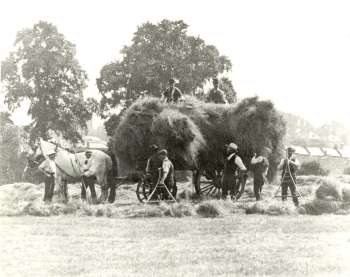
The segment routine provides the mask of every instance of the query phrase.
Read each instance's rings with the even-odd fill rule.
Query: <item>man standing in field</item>
[[[153,144],[150,148],[151,151],[151,155],[147,161],[146,170],[147,181],[151,182],[150,183],[150,191],[152,192],[154,188],[157,183],[159,176],[159,171],[158,169],[162,167],[162,162],[159,157],[158,153],[158,149],[159,149],[157,145]]]
[[[48,158],[44,162],[40,164],[39,169],[41,171],[45,174],[46,178],[45,179],[45,185],[44,198],[43,200],[47,203],[52,201],[53,195],[54,193],[55,179],[57,171],[56,165],[55,161],[56,153],[55,151],[52,151],[48,153]]]
[[[88,149],[88,150],[85,151],[85,158],[86,158],[83,165],[83,175],[82,177],[83,181],[81,193],[81,198],[86,201],[86,188],[90,187],[91,196],[93,204],[97,203],[97,198],[95,188],[95,177],[93,171],[93,166],[92,151]]]
[[[218,88],[219,82],[218,78],[213,78],[213,85],[215,87],[211,89],[209,93],[207,101],[210,102],[218,104],[223,104],[227,103],[225,96],[225,94],[222,90]]]
[[[167,103],[177,103],[182,97],[182,93],[175,85],[175,79],[171,78],[170,80],[169,78],[169,86],[166,90],[163,95],[164,101]]]
[[[227,156],[225,159],[224,164],[224,168],[222,180],[222,198],[226,200],[228,193],[228,191],[230,191],[231,199],[234,199],[235,195],[238,193],[237,180],[237,170],[241,170],[241,173],[246,173],[247,169],[243,163],[242,159],[238,156],[238,146],[234,143],[230,143],[227,147]]]
[[[252,170],[254,175],[254,193],[257,201],[261,200],[261,196],[262,188],[266,180],[266,176],[268,171],[269,163],[267,158],[269,154],[271,151],[269,148],[265,147],[261,150],[261,153],[258,153],[258,157],[255,152],[254,155],[251,161]]]
[[[169,159],[167,150],[163,149],[158,152],[158,154],[160,159],[162,163],[161,166],[161,173],[159,181],[160,186],[161,185],[165,185],[169,190],[174,198],[176,198],[177,190],[175,179],[175,172],[174,167],[172,163]],[[166,197],[167,199],[167,194]]]
[[[294,203],[297,207],[299,203],[298,201],[298,197],[296,194],[296,173],[299,168],[300,168],[300,164],[298,160],[296,159],[295,154],[295,149],[291,147],[287,147],[287,158],[282,159],[278,167],[278,169],[282,170],[282,182],[281,187],[282,199],[284,202],[287,198],[288,190],[288,186],[290,190],[292,195]]]

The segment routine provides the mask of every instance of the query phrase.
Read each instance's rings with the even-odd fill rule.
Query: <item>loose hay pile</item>
[[[149,154],[148,146],[155,143],[169,150],[169,154],[177,169],[190,169],[198,166],[209,169],[222,166],[224,145],[233,141],[239,145],[241,156],[247,165],[254,152],[266,146],[272,149],[272,154],[270,159],[271,169],[275,169],[280,157],[281,145],[285,130],[285,125],[281,115],[275,109],[271,101],[261,101],[256,98],[248,98],[235,105],[223,105],[204,103],[189,97],[182,103],[170,105],[162,103],[158,98],[145,98],[134,103],[125,114],[114,135],[114,150],[119,159],[122,172],[144,167]],[[271,171],[271,177],[276,173]]]
[[[148,205],[138,204],[135,194],[135,186],[129,185],[117,189],[117,201],[113,204],[107,204],[91,205],[80,200],[80,186],[77,184],[69,186],[70,200],[67,204],[60,202],[56,194],[51,204],[45,204],[42,200],[44,186],[27,183],[19,183],[0,186],[0,216],[19,216],[23,215],[44,216],[66,215],[120,218],[155,217],[180,217],[189,216],[212,217],[221,217],[236,213],[245,214],[286,215],[305,214],[318,215],[326,213],[341,214],[350,214],[350,182],[341,178],[317,177],[300,177],[299,190],[303,191],[304,196],[300,208],[295,208],[290,198],[286,203],[272,197],[278,187],[271,185],[265,185],[263,189],[265,200],[256,202],[253,193],[246,193],[236,202],[213,199],[201,199],[195,198],[188,182],[179,184],[179,203],[162,203],[158,205]],[[249,181],[247,191],[251,186]],[[133,202],[129,201],[134,198]]]
[[[349,210],[350,206],[349,204],[350,196],[350,183],[345,183],[341,177],[339,178],[324,177],[319,179],[320,186],[316,190],[314,199],[305,203],[300,209],[300,213],[306,214],[319,215],[324,213],[347,214],[350,212]]]
[[[246,214],[257,214],[278,215],[289,215],[296,214],[298,213],[296,208],[292,202],[291,201],[287,202],[283,202],[279,200],[270,199],[268,200],[259,201],[250,206],[246,208]]]

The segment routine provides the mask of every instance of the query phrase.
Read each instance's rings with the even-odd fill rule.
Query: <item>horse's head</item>
[[[27,162],[23,172],[22,179],[24,180],[31,181],[33,182],[35,178],[32,176],[37,175],[37,171],[38,167],[45,159],[45,157],[41,150],[41,148],[38,143],[33,145],[31,145],[27,151],[26,156]]]
[[[38,144],[34,144],[36,145],[33,145],[28,153],[27,152],[28,167],[33,168],[35,168],[39,166],[45,159],[45,157],[43,153],[42,152],[41,148]]]

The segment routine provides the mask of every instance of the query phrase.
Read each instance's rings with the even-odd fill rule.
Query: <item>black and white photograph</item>
[[[0,4],[0,276],[92,276],[141,276],[145,277],[200,276],[350,276],[350,2],[345,0],[220,0],[216,1],[124,0],[4,0]]]

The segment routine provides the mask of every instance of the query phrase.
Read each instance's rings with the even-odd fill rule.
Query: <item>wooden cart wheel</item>
[[[198,170],[193,172],[193,183],[197,194],[204,196],[213,197],[217,196],[221,192],[222,186],[221,180],[222,178],[222,171],[218,170],[207,172]],[[244,176],[240,175],[237,178],[237,192],[235,196],[235,200],[237,200],[241,197],[243,193],[245,188],[245,184],[246,180]],[[203,180],[202,175],[206,178]]]
[[[145,182],[144,178],[141,178],[137,184],[136,193],[138,199],[141,203],[146,202],[150,194],[150,186],[148,182]]]
[[[195,188],[196,193],[199,195],[213,197],[219,194],[221,190],[221,171],[217,170],[209,172],[207,172],[199,170],[195,170],[193,173],[193,184]]]

